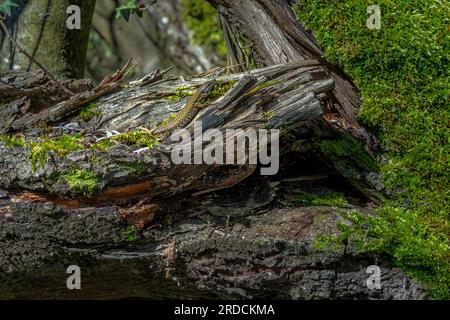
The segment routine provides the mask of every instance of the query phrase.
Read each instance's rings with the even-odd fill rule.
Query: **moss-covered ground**
[[[450,2],[446,0],[396,0],[380,0],[375,3],[381,7],[381,29],[368,29],[366,22],[369,17],[367,10],[374,2],[361,0],[304,0],[295,9],[298,19],[313,31],[324,51],[328,61],[343,68],[346,73],[351,76],[361,93],[363,101],[360,117],[361,122],[378,134],[382,141],[384,151],[388,159],[381,168],[385,190],[389,197],[378,210],[380,216],[365,218],[355,213],[349,216],[355,224],[342,235],[358,239],[365,250],[390,254],[397,265],[414,275],[425,284],[435,298],[450,299],[449,217],[450,209],[449,167],[450,139],[450,110],[449,106],[450,50]]]

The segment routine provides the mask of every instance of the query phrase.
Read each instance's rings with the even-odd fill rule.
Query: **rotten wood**
[[[346,222],[339,213],[343,210],[355,210],[369,214],[381,191],[378,170],[370,164],[375,161],[375,140],[356,120],[359,98],[353,84],[338,70],[324,61],[322,52],[313,39],[296,20],[286,1],[250,0],[246,1],[210,0],[232,32],[241,30],[252,43],[258,69],[227,74],[235,69],[216,69],[185,79],[164,78],[159,70],[140,80],[127,84],[124,79],[127,68],[105,79],[98,87],[79,91],[73,98],[61,96],[61,100],[34,108],[27,99],[43,85],[36,79],[24,88],[14,77],[31,77],[8,75],[7,81],[0,81],[0,97],[8,97],[0,111],[0,127],[2,131],[25,139],[25,146],[12,146],[0,141],[0,191],[0,271],[0,297],[14,297],[115,298],[141,297],[146,298],[280,298],[284,299],[425,298],[420,287],[382,257],[360,254],[350,242],[333,253],[320,252],[313,248],[314,239],[319,235],[337,234],[336,224]],[[185,127],[195,141],[194,121],[201,121],[204,130],[215,129],[224,132],[228,129],[280,129],[280,172],[272,177],[260,175],[261,164],[209,165],[174,165],[170,155],[177,142],[166,139],[152,148],[122,141],[118,138],[129,132],[149,134],[184,107],[196,90],[211,80],[231,86],[207,103]],[[36,143],[47,133],[52,140],[64,134],[80,134],[84,148],[63,154],[50,151],[43,166],[34,168],[30,160],[30,142]],[[78,297],[62,288],[59,276],[66,277],[65,266],[76,263],[90,275]],[[310,192],[319,195],[328,192],[339,192],[350,203],[342,208],[327,205],[316,207],[299,204],[299,195]],[[88,171],[95,179],[97,188],[90,195],[70,186],[64,175],[77,170]],[[386,269],[383,290],[374,293],[365,286],[365,267],[376,262]],[[341,143],[343,139],[357,149],[334,154],[322,146]],[[81,119],[79,111],[87,102],[96,102],[95,116],[88,120]],[[38,277],[47,284],[45,289],[33,285]],[[95,146],[105,140],[112,142],[106,149]],[[46,122],[45,129],[37,124]],[[17,92],[9,98],[8,92]],[[236,131],[235,138],[243,135]]]

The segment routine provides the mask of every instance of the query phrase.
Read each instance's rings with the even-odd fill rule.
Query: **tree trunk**
[[[374,149],[379,148],[375,138],[358,125],[356,115],[361,102],[356,89],[349,78],[337,68],[328,64],[324,59],[324,54],[312,35],[307,32],[300,22],[296,18],[290,6],[292,1],[284,0],[253,0],[243,1],[221,0],[208,0],[217,10],[220,15],[225,34],[230,34],[226,38],[228,42],[229,52],[242,52],[233,58],[232,62],[248,64],[248,55],[252,55],[250,59],[259,67],[302,60],[308,60],[312,59],[320,61],[328,75],[335,81],[334,97],[329,107],[335,117],[335,124],[341,126],[353,126],[360,136]],[[247,57],[244,61],[241,57]]]
[[[60,1],[46,0],[34,0],[32,1],[21,1],[20,7],[8,21],[8,26],[24,49],[45,66],[51,73],[64,78],[83,78],[86,59],[86,53],[93,13],[95,5],[95,0]],[[16,69],[25,70],[35,69],[30,61],[13,47],[3,35],[0,48],[2,59],[0,70]],[[81,30],[69,30],[66,24],[69,14],[65,14],[69,5],[78,5],[81,10]]]

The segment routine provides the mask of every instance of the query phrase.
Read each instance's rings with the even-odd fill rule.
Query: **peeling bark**
[[[316,60],[320,62],[324,70],[335,82],[333,97],[329,103],[329,119],[333,121],[336,126],[348,128],[348,124],[375,151],[379,146],[378,140],[359,125],[356,117],[360,104],[360,98],[356,88],[348,77],[338,68],[327,63],[324,59],[324,54],[312,35],[308,33],[301,23],[296,18],[291,8],[289,0],[256,0],[242,1],[220,0],[208,0],[217,10],[219,14],[227,24],[229,30],[225,32],[235,33],[236,38],[245,38],[248,43],[247,45],[258,67],[269,66],[275,64],[287,63],[302,60]],[[238,44],[234,42],[228,44],[230,51],[239,51]],[[241,61],[237,59],[236,63],[248,63],[248,61]]]

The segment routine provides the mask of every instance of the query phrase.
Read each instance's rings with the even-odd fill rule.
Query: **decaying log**
[[[342,219],[336,211],[328,207],[274,207],[254,212],[251,216],[239,216],[229,219],[204,213],[193,212],[170,226],[148,230],[137,241],[129,242],[125,232],[125,226],[115,208],[65,209],[49,204],[35,204],[20,202],[10,205],[9,213],[11,218],[0,219],[0,298],[33,299],[60,299],[175,298],[210,298],[240,299],[244,298],[297,299],[421,299],[425,297],[419,285],[399,270],[390,266],[383,258],[358,254],[350,244],[327,253],[315,250],[310,244],[316,235],[336,232],[335,224]],[[81,267],[82,290],[68,290],[66,286],[67,275],[66,270],[71,264]],[[376,264],[382,268],[382,290],[370,290],[367,286],[367,267]]]
[[[34,110],[38,110],[66,100],[69,98],[68,94],[62,91],[60,87],[45,75],[43,71],[36,71],[27,73],[7,72],[0,75],[0,103],[3,104],[18,100],[25,98],[29,99]],[[93,89],[93,86],[87,78],[82,80],[66,80],[61,82],[64,86],[73,92],[78,93]]]
[[[340,135],[326,121],[326,107],[334,87],[334,81],[327,77],[318,61],[302,61],[294,63],[265,68],[246,73],[220,76],[216,80],[222,83],[236,82],[229,91],[201,111],[197,118],[202,122],[204,131],[213,128],[223,131],[228,128],[264,128],[281,129],[281,138],[303,140],[303,149],[315,148],[316,141],[322,139],[334,139]],[[81,168],[90,168],[100,180],[100,199],[110,192],[111,188],[129,187],[136,184],[148,183],[147,189],[135,189],[149,197],[157,196],[164,190],[164,194],[177,194],[188,191],[202,191],[232,186],[244,179],[255,170],[252,166],[231,166],[224,175],[218,174],[223,168],[207,165],[171,165],[168,154],[175,143],[167,140],[155,149],[141,152],[139,147],[130,148],[121,144],[106,151],[91,149],[77,151],[61,157],[54,155],[40,168],[35,171],[29,158],[29,148],[15,148],[2,147],[2,171],[4,175],[0,179],[3,186],[17,185],[32,191],[49,192],[60,196],[72,196],[70,188],[61,181],[49,179],[59,173]],[[183,106],[186,100],[174,101],[168,98],[179,88],[199,87],[207,78],[194,78],[184,83],[170,81],[143,87],[134,87],[97,99],[95,112],[99,115],[86,123],[80,120],[78,115],[67,112],[63,123],[60,116],[55,116],[55,110],[73,111],[73,98],[38,113],[41,121],[46,120],[64,132],[65,124],[75,124],[79,131],[86,135],[86,140],[98,133],[115,131],[120,132],[155,128],[175,110]],[[332,163],[343,159],[330,159],[320,154],[313,156],[344,177],[370,198],[375,199],[377,186],[374,182],[376,172],[359,161],[360,166],[356,172],[345,172],[345,168]],[[123,163],[131,165],[139,162],[145,166],[140,176],[123,174]],[[91,157],[98,157],[101,161],[92,164]],[[11,127],[15,126],[22,118],[15,119]],[[281,155],[291,150],[281,148]],[[6,114],[3,122],[10,123]],[[189,183],[183,182],[189,176]],[[192,124],[186,128],[192,130]],[[23,118],[30,118],[28,113]],[[26,179],[21,178],[25,172]],[[169,182],[161,184],[164,180]]]
[[[320,252],[312,246],[315,236],[336,233],[336,222],[342,221],[339,212],[353,210],[374,214],[367,209],[378,198],[379,180],[371,148],[348,130],[344,132],[331,123],[329,104],[333,102],[336,82],[318,60],[304,60],[233,74],[223,74],[220,70],[185,80],[166,78],[153,81],[122,82],[123,71],[105,81],[100,87],[113,83],[114,90],[95,96],[96,88],[76,95],[89,97],[81,103],[73,103],[73,97],[40,109],[13,110],[14,101],[8,101],[0,110],[0,126],[7,135],[0,139],[0,288],[0,298],[127,298],[131,297],[182,298],[389,298],[393,299],[424,298],[421,288],[382,257],[359,254],[351,243],[335,252]],[[246,129],[280,129],[280,170],[275,176],[260,175],[261,164],[206,165],[174,164],[169,153],[178,144],[168,138],[153,146],[125,142],[119,138],[130,132],[152,136],[151,132],[184,106],[199,87],[213,78],[218,85],[216,92],[185,128],[197,138],[194,121],[201,121],[204,130],[243,129],[234,133],[240,137]],[[331,206],[313,207],[302,205],[298,196],[306,192],[326,193],[330,191],[344,193],[350,202],[341,208]],[[43,153],[43,162],[32,160],[39,144],[75,134],[79,147],[63,153],[53,149]],[[365,284],[367,266],[379,264],[384,271],[385,285],[381,291],[370,291]],[[83,271],[83,290],[74,292],[65,288],[66,267],[77,264]],[[89,191],[74,187],[67,176],[74,172],[90,173],[77,178],[80,185],[92,179]],[[17,126],[18,121],[36,116],[47,125]],[[86,102],[94,102],[92,117],[83,120],[80,113]],[[105,148],[97,146],[103,141],[110,142]],[[11,143],[12,135],[22,143]],[[70,110],[55,115],[54,110]],[[333,144],[339,145],[338,152],[334,152]]]
[[[208,0],[217,10],[226,28],[225,34],[230,31],[238,39],[246,39],[246,48],[254,59],[256,66],[261,67],[303,60],[319,60],[323,69],[334,82],[333,95],[327,107],[329,111],[328,118],[333,124],[337,130],[346,131],[351,130],[353,135],[375,150],[379,149],[379,143],[377,139],[358,124],[357,117],[358,110],[361,102],[357,89],[352,82],[337,66],[331,65],[325,61],[323,51],[312,36],[296,18],[291,7],[294,1],[284,0],[252,0],[244,1],[222,0]],[[232,42],[228,44],[229,52],[243,50],[242,44]],[[237,57],[233,63],[248,63],[248,61],[242,61]]]

